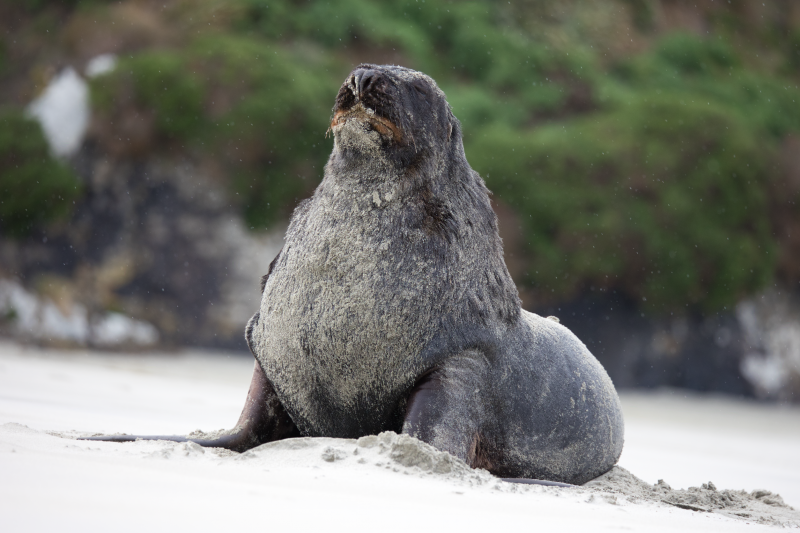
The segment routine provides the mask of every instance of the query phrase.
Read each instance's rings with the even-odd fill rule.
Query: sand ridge
[[[759,489],[749,492],[742,490],[720,490],[710,481],[699,486],[686,489],[672,489],[664,479],[653,485],[648,484],[620,466],[615,466],[611,471],[585,484],[582,488],[601,493],[602,498],[621,496],[634,503],[642,501],[660,503],[695,512],[710,512],[719,513],[734,519],[740,519],[765,524],[800,528],[800,512],[785,503],[779,494]]]
[[[222,449],[205,449],[193,443],[177,443],[166,441],[141,441],[131,444],[147,446],[141,453],[143,458],[168,460],[197,458],[216,459],[222,464],[234,463],[252,468],[266,468],[278,466],[349,469],[353,470],[380,469],[408,476],[437,479],[459,487],[479,488],[505,493],[566,495],[585,503],[620,505],[653,504],[678,508],[688,512],[717,513],[732,519],[774,526],[800,528],[800,512],[787,505],[779,495],[767,490],[719,490],[712,482],[686,489],[672,489],[663,479],[653,485],[646,483],[624,468],[616,466],[609,472],[583,485],[567,488],[509,483],[495,477],[485,470],[470,468],[466,463],[411,436],[389,432],[352,439],[300,437],[265,444],[240,454]],[[7,430],[26,433],[39,433],[21,425],[12,423],[0,426],[0,433]],[[81,435],[75,432],[59,432],[51,435],[71,440]]]

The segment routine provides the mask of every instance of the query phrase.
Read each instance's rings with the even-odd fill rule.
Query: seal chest
[[[413,383],[416,376],[409,364],[432,335],[430,328],[422,323],[423,317],[430,316],[436,287],[432,285],[434,263],[425,260],[411,248],[402,253],[396,252],[409,243],[398,242],[397,228],[402,222],[402,211],[397,204],[383,200],[373,182],[364,186],[327,183],[318,190],[313,199],[298,210],[279,260],[265,287],[261,311],[261,325],[254,338],[260,347],[258,358],[296,421],[309,434],[348,437],[380,432],[396,413],[402,396]],[[390,191],[383,194],[384,198],[393,196]]]

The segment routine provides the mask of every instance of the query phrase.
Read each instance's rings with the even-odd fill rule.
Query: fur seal
[[[146,437],[185,440],[242,451],[269,441],[300,435],[353,438],[388,430],[407,433],[499,477],[539,479],[579,485],[610,470],[622,452],[624,427],[618,396],[606,372],[581,341],[559,323],[522,310],[517,290],[506,268],[495,215],[483,179],[467,164],[460,127],[443,93],[429,76],[403,67],[362,64],[348,76],[337,95],[330,126],[335,142],[320,186],[295,209],[282,249],[262,279],[262,306],[246,326],[245,337],[256,359],[253,381],[237,427],[216,438]],[[94,437],[109,440],[133,440],[139,436]]]

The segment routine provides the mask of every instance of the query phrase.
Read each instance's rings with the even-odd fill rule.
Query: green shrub
[[[135,105],[154,113],[159,137],[203,155],[212,154],[225,168],[233,196],[238,198],[248,225],[252,227],[264,227],[280,216],[286,216],[291,207],[310,192],[322,176],[322,168],[330,150],[330,141],[325,140],[332,105],[344,68],[331,68],[332,60],[311,48],[285,48],[256,39],[232,35],[208,35],[180,50],[147,52],[122,60],[114,72],[92,81],[94,107],[107,113],[123,99],[119,97],[129,91]]]
[[[562,50],[553,48],[501,20],[501,6],[483,1],[468,1],[453,3],[410,0],[394,1],[342,0],[327,2],[293,2],[289,0],[241,0],[243,7],[238,24],[240,28],[255,32],[271,40],[303,39],[312,41],[330,50],[340,49],[344,46],[373,46],[398,50],[408,57],[412,66],[434,77],[442,86],[455,85],[452,81],[463,83],[465,79],[479,84],[481,89],[492,94],[516,98],[534,113],[540,105],[543,110],[552,111],[565,100],[558,97],[572,80],[582,79],[590,83],[595,74],[593,59],[578,49]],[[556,83],[561,88],[553,90]]]
[[[0,76],[4,75],[9,67],[8,50],[7,44],[4,40],[0,40]]]
[[[738,298],[763,286],[772,276],[775,265],[775,243],[769,224],[769,205],[766,193],[771,150],[743,119],[721,106],[653,94],[639,99],[615,111],[550,126],[523,134],[499,126],[486,132],[466,148],[471,163],[484,174],[490,188],[517,209],[528,240],[531,256],[528,277],[544,297],[550,292],[559,299],[568,298],[591,286],[619,288],[648,308],[661,312],[684,308],[687,303],[710,311],[734,304]]]
[[[730,48],[724,41],[702,39],[691,35],[678,33],[667,37],[656,48],[654,52],[638,56],[615,67],[612,76],[605,79],[606,88],[612,96],[609,106],[620,105],[644,91],[680,96],[687,101],[729,106],[732,112],[745,116],[753,128],[768,134],[778,140],[791,131],[800,131],[800,94],[796,82],[743,67]]]
[[[321,176],[332,143],[324,139],[335,94],[351,65],[330,51],[345,46],[393,47],[409,57],[414,66],[432,75],[448,93],[468,125],[474,120],[475,126],[501,121],[522,127],[539,114],[555,114],[565,105],[570,79],[591,79],[591,61],[584,55],[548,49],[517,31],[509,32],[498,23],[498,8],[484,2],[474,1],[446,5],[438,2],[343,0],[331,2],[300,2],[288,0],[239,0],[228,5],[232,25],[225,33],[207,32],[178,49],[147,51],[122,59],[114,73],[92,81],[94,108],[113,116],[113,109],[131,102],[155,116],[159,146],[185,146],[224,161],[233,191],[240,200],[248,225],[263,228],[312,190]],[[464,76],[473,81],[465,85]]]
[[[738,62],[733,53],[724,41],[716,39],[704,39],[688,33],[677,32],[665,37],[657,47],[656,54],[665,63],[676,68],[681,72],[689,74],[705,72],[714,69],[734,67]]]
[[[532,258],[527,282],[554,300],[565,300],[592,286],[620,289],[652,310],[662,312],[688,306],[715,311],[760,288],[775,276],[777,250],[769,219],[777,188],[775,154],[785,135],[800,133],[800,94],[796,81],[748,64],[734,42],[677,32],[655,42],[651,50],[617,63],[580,31],[584,26],[564,22],[562,35],[547,40],[529,29],[537,25],[516,18],[558,11],[539,2],[517,8],[483,0],[448,3],[438,0],[332,0],[328,3],[302,0],[208,0],[191,13],[210,13],[225,4],[225,23],[208,15],[214,30],[200,31],[190,41],[172,49],[144,52],[121,60],[115,72],[92,82],[96,108],[109,110],[130,100],[154,114],[162,145],[184,147],[221,162],[250,227],[263,227],[287,213],[320,180],[332,141],[323,139],[337,87],[364,50],[390,51],[437,80],[462,122],[467,156],[499,197],[514,207],[521,220]],[[627,0],[640,27],[649,27],[653,20],[650,0]],[[797,57],[789,55],[781,68],[791,73]]]
[[[0,232],[19,237],[30,231],[34,225],[62,218],[70,213],[75,200],[80,196],[82,188],[78,179],[68,168],[50,155],[47,143],[38,123],[24,115],[20,110],[0,108]]]
[[[201,124],[201,116],[203,112],[203,93],[197,75],[189,69],[184,67],[184,58],[173,52],[155,52],[138,55],[131,59],[128,65],[133,75],[134,90],[141,105],[155,112],[158,128],[167,138],[187,138],[195,135]]]
[[[96,4],[109,3],[114,0],[21,0],[20,5],[30,12],[34,12],[42,10],[48,7],[54,7],[60,9],[71,9],[76,7],[81,8],[85,7],[87,8],[92,7]]]

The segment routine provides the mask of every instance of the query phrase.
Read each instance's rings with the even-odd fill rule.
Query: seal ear
[[[258,324],[260,317],[260,311],[254,314],[248,322],[245,329],[245,339],[252,354],[256,357],[252,336],[253,331],[254,327]]]

